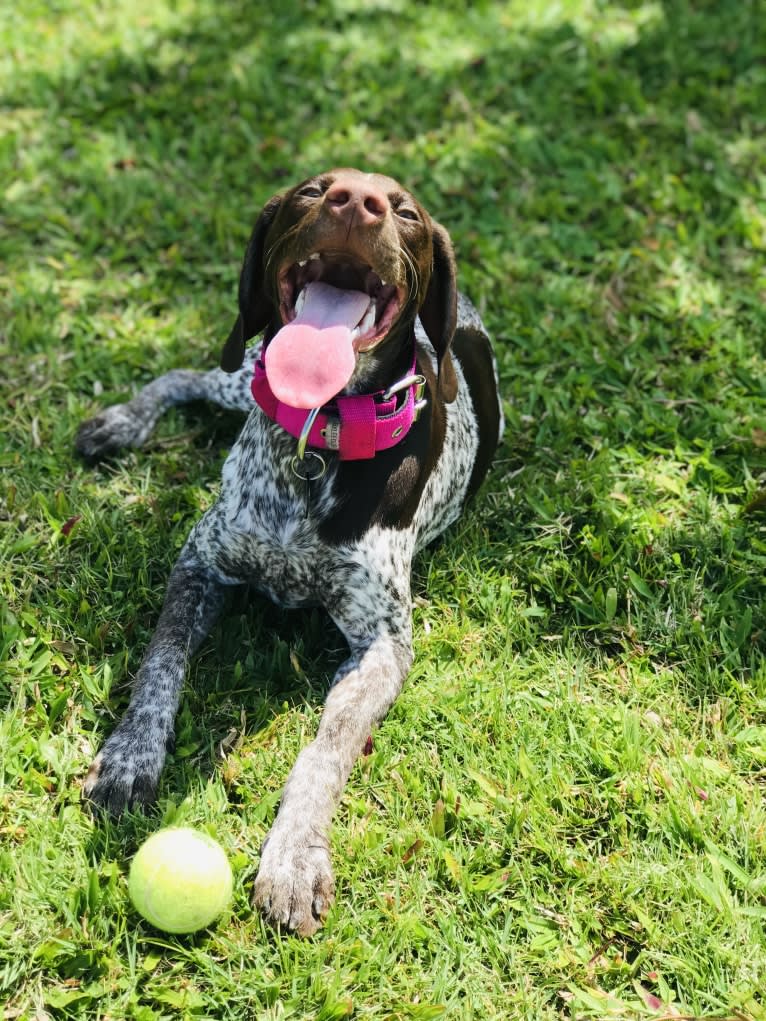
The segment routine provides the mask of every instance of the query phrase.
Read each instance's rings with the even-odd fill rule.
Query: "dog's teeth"
[[[317,260],[321,258],[321,255],[318,253],[313,253],[308,257],[308,261]]]
[[[303,259],[305,260],[300,260],[298,261],[298,265],[301,269],[302,268],[306,266],[308,259]]]
[[[306,288],[302,289],[297,298],[295,304],[295,316],[299,315],[305,303],[306,295]]]
[[[352,338],[355,339],[364,335],[375,326],[376,318],[376,309],[375,302],[371,301],[366,312],[364,317],[352,332]]]

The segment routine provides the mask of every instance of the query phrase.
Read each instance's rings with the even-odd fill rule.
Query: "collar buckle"
[[[415,387],[414,396],[414,421],[417,421],[422,411],[426,405],[427,401],[424,396],[426,384],[426,380],[424,376],[418,375]]]
[[[421,396],[426,382],[425,377],[420,374],[413,373],[406,376],[392,384],[382,395],[382,401],[389,401],[395,394],[412,386],[416,386],[416,400]]]

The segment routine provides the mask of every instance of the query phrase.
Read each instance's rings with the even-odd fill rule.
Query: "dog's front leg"
[[[118,814],[128,808],[151,802],[154,798],[167,749],[172,746],[174,722],[188,660],[209,630],[222,608],[225,587],[198,564],[179,561],[171,575],[159,623],[134,682],[131,700],[124,716],[90,767],[83,788],[84,797],[113,814]]]
[[[76,450],[85,458],[92,461],[109,455],[122,448],[142,446],[151,434],[159,418],[170,407],[199,400],[209,401],[227,409],[248,412],[254,407],[250,386],[253,373],[254,352],[249,352],[241,370],[231,374],[217,368],[208,372],[180,369],[170,371],[146,385],[128,402],[107,407],[94,417],[82,423],[75,439]]]
[[[300,753],[284,789],[278,815],[264,844],[260,867],[254,889],[254,902],[272,922],[295,930],[299,935],[310,936],[319,928],[334,897],[334,880],[330,857],[330,829],[332,817],[348,777],[374,726],[384,717],[399,692],[412,663],[411,628],[408,602],[395,608],[399,619],[406,606],[406,619],[402,626],[352,641],[352,659],[344,666],[330,691],[315,740]],[[382,612],[379,618],[391,624],[391,615]]]

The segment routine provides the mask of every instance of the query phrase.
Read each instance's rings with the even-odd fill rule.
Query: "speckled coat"
[[[171,405],[202,398],[249,413],[244,427],[224,466],[219,499],[193,528],[172,573],[158,626],[138,673],[128,709],[93,764],[85,784],[86,797],[114,812],[153,799],[173,728],[188,659],[218,617],[227,588],[247,583],[284,607],[324,606],[347,640],[351,656],[338,671],[328,695],[316,738],[301,752],[286,782],[278,814],[264,845],[254,891],[255,902],[271,920],[308,936],[321,924],[335,892],[328,843],[332,814],[352,767],[374,726],[382,720],[400,689],[412,663],[410,572],[413,556],[455,520],[485,474],[503,429],[492,353],[479,316],[466,298],[452,298],[456,313],[443,351],[415,317],[419,303],[402,313],[393,343],[387,339],[354,384],[396,380],[416,344],[418,370],[427,378],[426,407],[402,443],[363,462],[343,462],[326,452],[327,473],[311,485],[310,511],[307,515],[305,485],[290,468],[296,442],[254,404],[250,389],[256,347],[249,350],[236,373],[177,370],[157,379],[127,404],[109,408],[81,428],[77,446],[91,458],[123,446],[143,444],[161,413]],[[439,372],[445,358],[451,357],[455,386],[447,401],[440,393]],[[424,224],[438,229],[422,210]]]

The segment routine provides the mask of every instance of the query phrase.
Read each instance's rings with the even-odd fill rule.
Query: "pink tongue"
[[[305,302],[296,318],[280,330],[268,345],[265,356],[266,375],[274,395],[288,406],[304,409],[317,408],[328,402],[344,388],[354,371],[355,357],[352,341],[352,332],[370,305],[370,296],[362,292],[341,290],[319,281],[307,285],[304,290]]]

